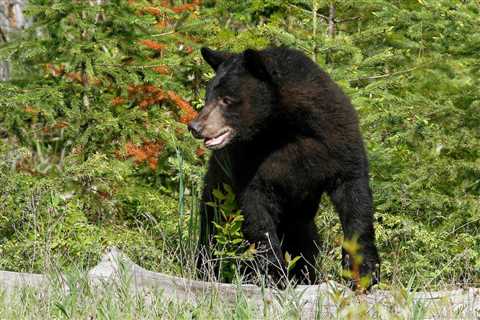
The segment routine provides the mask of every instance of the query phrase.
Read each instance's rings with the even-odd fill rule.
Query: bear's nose
[[[194,120],[194,121],[189,122],[188,127],[189,130],[195,138],[199,139],[202,138],[201,131],[201,126],[199,122]]]

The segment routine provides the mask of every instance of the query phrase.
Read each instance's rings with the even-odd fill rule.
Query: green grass
[[[380,299],[373,304],[367,305],[367,297],[350,293],[332,287],[327,294],[319,296],[315,306],[306,306],[301,303],[302,291],[289,288],[278,293],[274,300],[266,300],[258,304],[248,299],[239,286],[234,301],[229,302],[218,292],[213,290],[198,297],[195,302],[175,301],[160,291],[146,291],[136,290],[128,274],[120,272],[119,280],[114,282],[104,282],[95,285],[87,281],[86,272],[76,271],[64,275],[62,281],[58,281],[59,277],[51,274],[52,284],[49,288],[39,289],[24,288],[12,291],[0,291],[0,319],[300,319],[304,308],[315,307],[313,314],[315,319],[421,319],[442,317],[446,319],[477,319],[480,313],[471,310],[471,301],[465,305],[467,309],[463,314],[450,302],[444,299],[415,301],[412,288],[393,288],[391,298]],[[71,289],[66,291],[65,285]]]

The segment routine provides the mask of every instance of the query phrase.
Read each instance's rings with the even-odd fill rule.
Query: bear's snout
[[[203,138],[201,134],[202,129],[201,126],[200,122],[196,120],[193,120],[188,123],[188,129],[192,134],[194,137],[198,139]]]

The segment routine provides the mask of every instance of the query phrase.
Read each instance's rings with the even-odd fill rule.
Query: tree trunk
[[[328,25],[327,32],[327,33],[329,37],[334,38],[336,33],[336,20],[335,22],[336,16],[336,8],[334,3],[331,3],[329,7]]]
[[[313,24],[312,37],[313,42],[312,55],[312,59],[315,63],[316,62],[317,44],[316,46],[317,22],[317,15],[318,5],[317,0],[313,0],[312,9],[312,20]]]
[[[11,33],[23,29],[26,25],[26,21],[22,11],[26,4],[27,0],[3,0],[0,6],[0,45],[3,43],[8,42]],[[0,81],[7,81],[10,77],[11,68],[8,61],[0,61]]]
[[[328,37],[333,39],[335,37],[336,31],[336,7],[334,2],[331,2],[329,6],[329,10],[327,30],[327,35]],[[328,64],[332,63],[331,53],[331,49],[327,50],[326,54],[325,61]]]

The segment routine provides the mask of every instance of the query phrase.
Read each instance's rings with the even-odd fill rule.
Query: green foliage
[[[291,271],[295,266],[297,262],[301,259],[301,256],[296,256],[292,258],[290,254],[287,252],[285,252],[285,261],[287,265],[287,271]]]
[[[383,283],[406,282],[414,275],[418,285],[429,286],[447,282],[478,283],[480,276],[480,94],[478,90],[480,83],[480,9],[475,1],[430,0],[414,1],[326,1],[322,0],[266,1],[206,1],[199,7],[198,2],[170,1],[166,8],[161,1],[107,1],[100,5],[90,5],[88,1],[31,0],[28,12],[34,16],[32,27],[11,39],[17,39],[0,48],[0,57],[7,57],[15,68],[11,81],[0,84],[1,183],[5,186],[0,207],[0,268],[38,271],[48,265],[48,257],[84,264],[97,257],[107,244],[115,244],[146,265],[178,273],[180,268],[169,246],[176,246],[181,239],[189,239],[195,204],[189,197],[198,194],[204,162],[203,152],[179,121],[195,113],[189,106],[200,107],[206,79],[213,74],[199,56],[198,48],[203,45],[234,51],[271,45],[288,45],[302,50],[329,72],[348,94],[359,113],[370,161],[373,193],[376,207],[376,231],[381,256]],[[331,204],[323,199],[317,223],[323,239],[318,267],[322,276],[340,278],[341,227]],[[219,226],[218,240],[228,245],[227,256],[237,254],[233,241],[239,242],[240,218],[234,218],[229,224]],[[221,201],[227,216],[238,211],[230,208],[228,192]]]
[[[0,269],[20,271],[53,270],[60,268],[85,267],[95,265],[107,246],[114,245],[122,248],[143,264],[155,269],[161,259],[168,259],[161,250],[164,240],[159,235],[158,224],[164,222],[162,232],[174,233],[177,225],[172,218],[176,205],[176,200],[159,194],[150,195],[128,195],[130,201],[142,201],[134,207],[128,209],[116,204],[115,200],[102,198],[95,193],[105,188],[102,184],[112,183],[121,166],[115,166],[114,169],[102,167],[106,165],[105,161],[97,158],[85,163],[87,170],[80,170],[83,166],[73,167],[77,170],[68,170],[71,180],[85,183],[83,190],[63,189],[71,183],[56,177],[39,177],[13,171],[5,165],[1,166],[0,181],[3,185],[0,209]],[[136,216],[132,208],[137,208],[139,212]],[[149,210],[139,209],[148,204]],[[171,213],[164,216],[163,212]],[[121,194],[118,199],[122,200]]]
[[[223,190],[215,189],[212,193],[216,201],[208,204],[216,209],[217,220],[214,224],[214,235],[216,246],[214,253],[216,258],[220,259],[220,276],[223,281],[231,282],[236,277],[238,261],[245,259],[250,259],[255,252],[255,248],[252,246],[247,248],[241,229],[244,218],[243,217],[236,201],[234,192],[228,184],[223,184]]]

